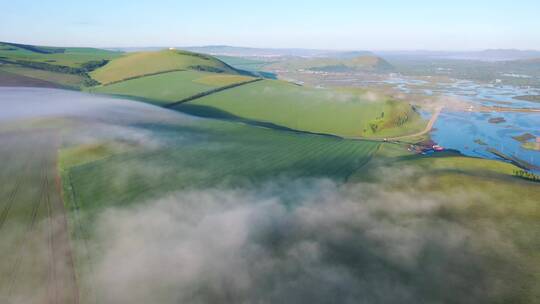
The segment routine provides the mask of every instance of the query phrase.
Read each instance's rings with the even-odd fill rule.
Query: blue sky
[[[220,44],[260,47],[291,47],[337,49],[402,50],[426,49],[437,50],[466,50],[496,48],[540,49],[540,0],[467,0],[440,1],[436,0],[401,0],[355,1],[351,0],[295,1],[290,0],[258,1],[229,0],[217,1],[206,0],[186,1],[159,0],[149,1],[96,0],[90,1],[68,0],[0,0],[0,41],[9,41],[48,45],[114,47],[139,46],[178,46]]]

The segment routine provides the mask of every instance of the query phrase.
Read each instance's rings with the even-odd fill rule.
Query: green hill
[[[123,53],[99,49],[91,48],[71,48],[38,46],[5,42],[0,42],[0,71],[14,75],[15,82],[12,81],[9,83],[26,86],[32,86],[36,83],[49,83],[54,87],[77,88],[94,85],[97,83],[88,76],[88,72],[106,64],[111,59],[121,56]],[[4,81],[2,83],[8,83]]]
[[[123,53],[93,48],[49,47],[29,45],[4,42],[0,42],[0,60],[4,62],[26,66],[38,68],[40,63],[44,67],[47,65],[58,66],[62,66],[70,68],[88,68],[89,63],[98,61],[109,60],[120,56]]]
[[[166,72],[184,70],[194,70],[218,73],[224,73],[237,74],[240,72],[221,61],[211,56],[184,51],[176,50],[164,50],[156,52],[143,52],[131,53],[111,61],[106,65],[90,73],[91,77],[103,84],[108,84],[134,78]]]
[[[410,134],[425,128],[425,123],[408,103],[394,101],[383,97],[375,101],[369,99],[362,92],[354,91],[348,92],[304,87],[281,81],[269,80],[265,80],[248,84],[206,96],[176,107],[175,109],[196,115],[209,116],[208,113],[220,113],[225,116],[230,115],[245,119],[272,124],[291,129],[342,136],[383,137]]]
[[[255,79],[247,76],[228,74],[220,74],[198,71],[188,70],[186,71],[177,71],[136,78],[107,85],[93,87],[88,90],[91,92],[109,94],[120,96],[131,97],[144,101],[156,104],[164,104],[176,102],[189,97],[218,88]]]
[[[270,65],[266,68],[274,69],[303,70],[322,71],[329,72],[349,72],[360,71],[381,72],[388,71],[393,69],[392,65],[385,60],[379,57],[371,55],[364,55],[352,58],[326,58],[304,59],[294,59],[281,62]]]

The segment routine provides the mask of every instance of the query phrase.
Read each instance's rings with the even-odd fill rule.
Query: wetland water
[[[540,113],[489,111],[478,112],[473,110],[468,111],[466,107],[462,110],[454,110],[447,108],[441,113],[431,133],[432,139],[446,148],[457,149],[466,155],[494,159],[501,159],[487,150],[491,147],[509,156],[515,157],[540,168],[540,152],[523,148],[523,143],[513,138],[527,133],[540,138]],[[391,78],[384,82],[390,84],[395,88],[407,94],[437,95],[450,97],[458,101],[463,101],[476,107],[482,106],[489,107],[539,109],[540,103],[519,100],[514,97],[525,95],[540,95],[540,89],[534,88],[524,88],[505,85],[480,84],[470,81],[458,81],[451,83],[430,83],[422,80],[402,78]]]

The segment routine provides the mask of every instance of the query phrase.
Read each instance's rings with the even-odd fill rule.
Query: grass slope
[[[85,63],[90,61],[109,60],[121,56],[121,52],[116,52],[92,48],[73,48],[45,47],[15,44],[0,42],[0,59],[7,60],[12,62],[21,61],[26,61],[71,67],[76,68],[80,67]]]
[[[83,76],[75,74],[60,73],[51,71],[35,69],[30,68],[21,66],[13,65],[0,65],[0,71],[4,71],[10,73],[34,79],[39,80],[50,82],[58,85],[63,87],[74,88],[78,88],[84,85],[85,79]]]
[[[408,154],[402,146],[345,140],[333,138],[280,132],[221,122],[203,122],[199,124],[183,125],[155,124],[138,127],[150,132],[152,138],[159,138],[164,146],[156,150],[134,150],[63,168],[69,185],[65,191],[71,194],[78,214],[82,214],[79,231],[74,234],[77,238],[91,237],[93,215],[110,206],[120,208],[133,207],[134,202],[141,202],[179,190],[227,188],[240,189],[283,178],[298,178],[323,177],[339,181],[359,182],[376,187],[382,187],[418,196],[419,202],[426,198],[451,196],[452,200],[437,209],[427,205],[411,211],[407,202],[400,201],[400,196],[390,196],[395,202],[399,217],[387,219],[383,211],[378,219],[382,221],[397,221],[403,225],[400,229],[409,229],[428,222],[463,227],[471,231],[489,231],[500,237],[497,249],[514,248],[512,259],[518,269],[531,269],[532,276],[525,276],[523,271],[516,272],[514,267],[502,267],[497,257],[499,253],[487,254],[477,262],[474,269],[459,269],[460,265],[452,265],[452,271],[460,282],[474,282],[477,275],[486,274],[508,286],[501,289],[504,299],[514,303],[528,303],[538,295],[536,284],[540,278],[535,274],[540,256],[534,252],[539,243],[534,233],[538,231],[539,210],[534,200],[540,193],[536,185],[510,176],[515,166],[490,160],[481,160],[445,153],[438,157],[422,157]],[[422,251],[426,262],[439,261],[458,261],[443,251]],[[390,265],[390,269],[397,269],[414,276],[424,268],[415,266],[412,272],[406,267]],[[442,290],[426,292],[436,298],[444,297]],[[469,192],[478,195],[471,197],[463,194],[463,200],[455,200],[457,194]],[[490,248],[485,244],[469,244],[475,248]],[[468,245],[458,251],[471,250]],[[92,257],[100,254],[91,250]],[[451,290],[449,296],[456,297]]]
[[[129,204],[142,198],[180,189],[247,185],[278,177],[325,177],[344,180],[357,169],[368,161],[379,144],[371,142],[348,141],[330,137],[283,132],[223,122],[206,122],[191,127],[181,126],[173,127],[156,125],[147,127],[153,138],[158,138],[167,143],[165,148],[152,151],[133,151],[68,168],[71,182],[77,196],[78,204],[90,209],[99,208],[110,203],[121,204]],[[153,168],[153,176],[140,175],[147,168]]]
[[[220,87],[240,82],[248,81],[253,78],[237,75],[223,74],[219,74],[195,71],[177,71],[138,78],[103,86],[91,88],[90,92],[118,95],[141,98],[152,103],[165,104],[175,102],[202,92],[208,91]]]
[[[314,244],[323,258],[340,261],[331,265],[333,269],[352,269],[346,280],[364,278],[366,273],[384,274],[383,278],[375,277],[375,283],[388,282],[418,295],[422,302],[535,303],[540,295],[540,257],[539,253],[540,210],[537,198],[540,194],[539,185],[511,176],[516,167],[501,162],[471,158],[449,153],[434,154],[439,157],[410,155],[403,146],[277,131],[226,122],[194,119],[160,108],[126,102],[126,106],[100,107],[89,116],[56,119],[71,123],[32,124],[23,120],[19,126],[27,131],[42,129],[62,135],[64,140],[59,154],[64,194],[74,246],[81,303],[101,303],[118,285],[93,285],[93,280],[99,281],[100,260],[110,244],[103,242],[94,233],[101,228],[95,216],[105,211],[115,221],[119,219],[117,211],[127,211],[156,199],[167,199],[179,190],[262,189],[267,181],[279,186],[319,178],[330,179],[344,188],[351,187],[356,197],[335,197],[324,190],[317,194],[315,209],[327,206],[318,200],[330,200],[330,207],[318,215],[331,221],[308,221],[321,229],[307,230],[310,238],[301,238],[299,244]],[[1,138],[0,157],[5,165],[0,172],[0,194],[9,199],[18,183],[22,190],[14,196],[17,202],[2,231],[2,280],[0,296],[10,287],[10,277],[19,247],[10,244],[21,244],[29,223],[28,208],[38,202],[43,176],[37,167],[49,167],[53,162],[58,142],[45,133],[35,133],[30,138],[21,136],[20,130]],[[279,217],[254,217],[269,220],[273,232],[258,240],[256,249],[267,243],[270,249],[260,262],[292,254],[295,263],[286,272],[297,272],[296,263],[304,264],[303,254],[298,263],[297,247],[287,251],[289,236],[303,232],[295,226],[300,221],[281,221]],[[14,285],[32,292],[48,284],[41,281],[47,272],[47,264],[29,262],[28,256],[44,252],[31,247],[22,256],[20,278]],[[302,207],[302,194],[283,186],[284,192],[284,210]],[[129,248],[118,256],[123,260],[134,252],[138,254],[145,248],[163,250],[128,238]],[[131,231],[134,235],[147,228],[160,239],[165,235],[150,221]],[[331,231],[330,248],[315,237],[326,231]],[[107,264],[116,282],[123,265]],[[231,230],[209,230],[217,241]],[[158,290],[158,297],[165,296],[172,290],[169,284]],[[47,208],[40,208],[36,216],[47,218]],[[158,283],[163,279],[160,272],[151,278]],[[165,260],[165,265],[174,270],[177,264]],[[138,280],[137,288],[147,292],[147,287]],[[353,204],[354,208],[345,208],[341,199]],[[309,261],[306,270],[318,269]],[[264,230],[264,221],[253,223]],[[384,199],[371,196],[371,192],[379,193]],[[149,259],[151,267],[159,261]],[[213,216],[204,214],[204,221]],[[68,285],[58,284],[67,291]],[[130,271],[134,264],[127,263]],[[53,175],[53,167],[47,173]]]
[[[389,100],[369,101],[361,94],[309,88],[303,87],[280,81],[265,80],[214,94],[195,100],[184,106],[180,105],[177,109],[181,110],[187,106],[200,106],[219,110],[240,117],[258,121],[267,122],[293,129],[318,133],[332,134],[342,136],[355,136],[378,137],[403,132],[408,133],[411,125],[416,129],[422,129],[421,118],[412,109],[410,105]]]
[[[171,50],[165,50],[157,52],[142,52],[129,54],[111,61],[106,65],[90,73],[92,78],[104,84],[107,84],[141,76],[163,72],[178,70],[203,70],[212,72],[237,74],[236,70],[219,60],[210,56],[183,51]]]
[[[54,292],[59,302],[74,303],[78,296],[73,267],[69,267],[69,263],[57,263],[61,260],[73,258],[69,249],[69,237],[65,220],[64,207],[57,178],[56,156],[60,137],[53,131],[34,130],[26,132],[5,132],[0,130],[0,159],[3,163],[0,175],[0,194],[3,199],[0,208],[0,271],[0,302],[10,303],[21,301],[27,303],[44,303],[48,301],[48,294]]]

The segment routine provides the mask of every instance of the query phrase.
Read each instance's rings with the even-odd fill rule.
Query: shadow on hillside
[[[336,138],[341,138],[338,136],[329,134],[317,133],[310,132],[292,129],[287,127],[268,122],[253,120],[237,116],[229,112],[210,106],[198,105],[188,103],[185,103],[174,106],[171,109],[187,114],[200,117],[224,120],[233,121],[242,123],[253,126],[266,128],[281,131],[291,132],[299,134],[308,134],[326,136]]]

